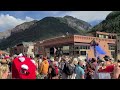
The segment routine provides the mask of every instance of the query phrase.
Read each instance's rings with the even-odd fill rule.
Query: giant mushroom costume
[[[29,58],[24,56],[21,54],[19,56],[18,54],[18,58],[17,56],[13,61],[12,68],[12,78],[15,79],[36,79],[36,75],[35,71],[36,73],[36,68],[35,61]]]

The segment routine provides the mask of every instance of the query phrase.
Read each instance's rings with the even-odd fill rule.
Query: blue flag
[[[105,55],[106,53],[99,45],[94,47],[96,48],[95,49],[98,54],[100,54]]]

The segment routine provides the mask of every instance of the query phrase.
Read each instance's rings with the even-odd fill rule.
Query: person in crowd
[[[120,79],[120,60],[118,60],[114,68],[113,75],[113,79]]]
[[[12,78],[15,79],[36,79],[36,68],[35,61],[30,58],[27,57],[22,55],[21,53],[20,55],[17,55],[19,56],[15,58],[12,62]]]
[[[48,74],[49,63],[47,59],[47,57],[43,57],[43,60],[40,66],[40,71],[39,72],[43,78],[46,78]]]
[[[99,69],[98,71],[101,72],[106,72],[110,73],[113,72],[114,68],[114,65],[113,65],[109,56],[105,56],[104,58],[105,62],[105,66]]]
[[[62,79],[63,70],[65,63],[65,59],[62,57],[59,63],[59,67],[58,65],[59,71],[59,78]]]
[[[93,70],[92,69],[90,63],[86,63],[85,75],[86,77],[84,78],[88,79],[92,79]]]
[[[70,62],[71,60],[70,64],[73,70],[73,73],[70,75],[68,75],[68,79],[75,79],[76,77],[75,69],[77,64],[78,64],[78,58],[74,58],[72,59],[71,57],[71,59]]]
[[[91,62],[93,66],[94,70],[96,68],[97,64],[98,64],[96,59],[94,58],[92,58]]]
[[[42,56],[41,58],[39,54],[37,54],[35,58],[34,58],[37,70],[38,71],[39,71],[42,60]]]
[[[92,79],[97,79],[98,78],[97,74],[98,68],[98,61],[99,59],[92,58],[91,62],[91,66],[92,72],[91,73]]]
[[[8,64],[9,68],[9,77],[12,78],[12,61],[14,58],[15,57],[10,57],[9,60]]]
[[[67,76],[71,74],[70,68],[69,70],[70,65],[69,60],[70,60],[68,56],[65,56],[64,59],[64,65],[62,73],[62,79],[67,79],[69,77]]]
[[[84,64],[84,61],[83,60],[79,60],[78,63],[78,64],[75,69],[76,77],[76,79],[85,79],[85,73],[83,68],[82,68]]]
[[[0,66],[0,79],[8,79],[8,74],[9,76],[8,72],[9,74],[9,68],[7,64],[4,64]]]
[[[49,67],[49,71],[48,78],[51,79],[58,79],[59,77],[59,73],[58,64],[54,59],[54,57],[52,57],[50,58],[51,62]]]
[[[104,61],[105,59],[104,66],[100,67],[102,68],[99,68],[98,72],[101,73],[101,72],[104,73],[108,74],[110,79],[111,78],[113,77],[113,73],[115,65],[113,64],[111,60],[113,59],[110,59],[110,57],[106,55],[105,54]]]
[[[54,66],[54,57],[51,57],[49,62],[48,75],[48,79],[52,79],[53,76],[54,78],[52,71],[53,67],[54,68],[53,64]]]

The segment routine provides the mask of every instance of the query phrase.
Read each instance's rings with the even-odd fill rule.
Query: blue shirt
[[[83,73],[85,73],[83,68],[81,68],[78,64],[75,69],[76,77],[76,79],[81,79],[81,76],[85,74]]]

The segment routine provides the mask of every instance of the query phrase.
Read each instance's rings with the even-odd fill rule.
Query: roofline
[[[118,35],[115,33],[109,33],[97,31],[95,32],[97,33],[109,35]]]

